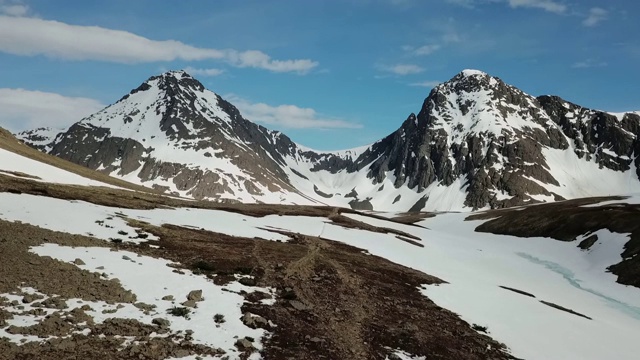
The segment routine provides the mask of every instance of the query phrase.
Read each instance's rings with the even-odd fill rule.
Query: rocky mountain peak
[[[475,92],[488,89],[491,86],[496,85],[503,82],[498,78],[490,75],[484,72],[477,70],[466,69],[457,74],[449,80],[436,86],[438,88],[444,88],[459,92]]]
[[[22,133],[22,138],[33,146],[76,163],[142,184],[184,196],[241,202],[323,203],[364,209],[399,210],[451,210],[506,207],[531,202],[611,194],[611,184],[627,192],[640,188],[640,116],[636,114],[611,114],[582,107],[553,96],[533,97],[493,76],[478,70],[463,70],[448,81],[436,86],[425,100],[419,112],[410,114],[396,131],[368,146],[339,152],[317,152],[298,145],[281,133],[272,131],[243,118],[237,108],[209,90],[185,71],[171,71],[151,77],[116,103],[80,121],[50,141],[53,132],[43,129]],[[597,183],[592,180],[600,177],[608,180]]]
[[[519,89],[507,84],[499,78],[477,70],[463,70],[450,80],[435,87],[425,101],[418,117],[418,122],[425,122],[425,126],[433,129],[442,128],[450,137],[450,143],[456,138],[455,134],[461,135],[458,139],[462,140],[466,134],[475,133],[493,134],[492,136],[499,137],[505,132],[513,135],[525,128],[541,128],[549,121],[549,117],[545,114],[536,98],[525,93]]]
[[[164,90],[173,89],[180,89],[201,92],[205,90],[205,87],[196,79],[192,77],[187,72],[183,70],[177,71],[169,71],[157,76],[151,78],[148,80],[157,80],[160,88]]]
[[[163,92],[166,97],[174,97],[182,93],[186,93],[203,92],[205,89],[204,85],[183,70],[172,71],[168,71],[159,75],[152,76],[136,88],[131,90],[129,94],[124,96],[120,101],[125,100],[132,95],[142,91],[152,91],[154,90]]]
[[[522,97],[529,96],[517,88],[507,84],[499,78],[478,70],[471,70],[467,69],[462,71],[449,80],[433,88],[435,92],[447,95],[453,95],[465,98],[480,98],[486,102],[498,100],[502,100],[517,105],[522,105]]]

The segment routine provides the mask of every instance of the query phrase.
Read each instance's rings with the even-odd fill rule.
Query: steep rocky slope
[[[268,130],[245,119],[235,107],[180,70],[153,77],[111,106],[78,122],[52,139],[52,131],[40,130],[19,134],[27,143],[73,162],[134,182],[185,196],[226,201],[313,204],[319,203],[377,210],[457,210],[504,207],[539,201],[551,201],[579,197],[640,192],[640,162],[636,155],[640,149],[640,117],[637,113],[613,114],[581,107],[553,96],[533,97],[495,77],[476,70],[466,70],[432,90],[417,115],[412,113],[394,133],[369,146],[338,152],[317,152],[298,145],[281,133]]]

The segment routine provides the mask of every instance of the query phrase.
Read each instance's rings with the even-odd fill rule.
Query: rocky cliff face
[[[70,161],[145,185],[165,189],[171,193],[198,198],[208,198],[244,201],[256,201],[253,197],[281,191],[294,194],[295,189],[290,186],[282,169],[282,156],[280,151],[294,145],[286,136],[272,132],[244,119],[236,108],[216,94],[206,90],[202,84],[184,72],[170,72],[151,78],[114,104],[76,123],[54,141],[49,152]]]
[[[339,152],[318,153],[299,146],[281,133],[268,130],[243,118],[236,108],[184,72],[170,72],[153,77],[111,106],[77,123],[49,142],[37,132],[21,134],[24,140],[65,159],[139,183],[185,196],[247,202],[323,203],[365,209],[394,210],[456,210],[506,207],[532,202],[640,191],[640,161],[635,154],[640,153],[640,117],[637,113],[613,114],[584,108],[552,96],[533,97],[499,79],[478,71],[466,70],[432,90],[417,114],[411,114],[394,133],[367,147]]]
[[[532,199],[530,195],[541,195],[559,197],[545,190],[538,182],[555,184],[553,177],[545,166],[545,159],[541,151],[544,147],[563,150],[568,148],[567,139],[554,124],[536,99],[494,77],[476,71],[464,71],[451,80],[434,88],[425,101],[418,115],[411,114],[397,131],[373,147],[381,154],[370,168],[370,175],[379,182],[389,170],[394,172],[396,186],[406,185],[422,191],[435,183],[445,186],[452,186],[456,180],[463,179],[467,189],[467,196],[464,203],[469,207],[480,208],[488,205],[493,208],[519,204]]]
[[[567,137],[573,140],[575,154],[582,159],[596,161],[600,166],[619,171],[627,171],[634,168],[636,172],[640,177],[640,159],[634,154],[640,154],[640,117],[639,113],[612,114],[589,109],[567,102],[556,96],[539,96],[538,101],[549,116],[562,130]]]

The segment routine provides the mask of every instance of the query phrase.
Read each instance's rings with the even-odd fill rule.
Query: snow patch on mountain
[[[180,196],[223,201],[329,205],[392,211],[468,210],[518,205],[533,201],[553,201],[566,198],[639,192],[638,167],[640,117],[635,113],[613,115],[581,107],[556,97],[534,97],[481,71],[467,69],[432,90],[418,115],[411,114],[397,131],[370,145],[339,151],[321,152],[296,144],[280,132],[269,130],[245,120],[236,108],[183,71],[173,71],[152,77],[116,103],[80,121],[44,148],[53,154],[137,184],[161,189]],[[43,141],[31,143],[42,148]]]
[[[25,177],[10,173],[11,171],[28,175],[29,179],[38,181],[56,183],[75,185],[94,186],[98,186],[115,188],[119,188],[109,184],[86,178],[71,172],[29,158],[9,151],[4,149],[0,148],[0,173],[7,175],[19,177]]]

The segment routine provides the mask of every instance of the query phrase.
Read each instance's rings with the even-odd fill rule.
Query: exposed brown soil
[[[511,287],[503,286],[498,286],[501,288],[523,295],[533,298],[535,298],[535,295],[532,294],[525,291],[519,290]]]
[[[140,323],[134,320],[110,319],[101,324],[94,324],[92,317],[86,314],[83,308],[68,309],[66,299],[77,298],[89,301],[103,300],[109,303],[134,303],[136,299],[132,293],[123,289],[117,280],[108,280],[95,273],[83,270],[73,265],[30,253],[28,249],[46,242],[69,246],[110,246],[105,241],[42,229],[31,225],[0,220],[0,253],[2,257],[0,264],[0,293],[10,293],[23,296],[22,302],[12,304],[0,297],[0,329],[9,325],[4,321],[14,316],[8,310],[20,311],[24,303],[33,303],[36,308],[30,312],[45,314],[44,309],[56,310],[34,326],[8,326],[7,331],[13,334],[32,335],[40,337],[55,336],[67,338],[55,338],[39,343],[27,343],[19,346],[10,342],[5,338],[0,338],[0,359],[14,360],[21,359],[44,359],[48,360],[69,359],[160,359],[185,356],[192,354],[220,354],[221,350],[193,344],[179,335],[171,334],[166,338],[148,338],[152,331],[162,333],[163,329]],[[31,287],[51,297],[45,300],[40,296],[21,293],[21,287]],[[133,336],[141,343],[127,345],[124,338],[116,338],[115,336]],[[91,330],[90,336],[75,333],[83,330]]]
[[[608,267],[610,271],[618,276],[617,281],[622,284],[640,287],[640,220],[640,205],[626,204],[623,197],[603,197],[599,198],[587,198],[535,205],[521,208],[494,210],[468,216],[467,220],[489,220],[476,228],[476,231],[525,237],[548,237],[563,241],[573,241],[582,235],[592,233],[601,229],[607,229],[612,232],[624,234],[631,234],[622,254],[623,261]],[[582,207],[583,205],[594,204],[603,201],[617,201],[621,202],[602,206]],[[586,243],[581,243],[582,248],[588,247]]]
[[[16,176],[19,177],[34,179],[38,180],[42,179],[37,176],[32,175],[16,171],[12,171],[4,170],[0,169],[0,173],[3,173]]]
[[[442,282],[441,280],[370,255],[366,255],[359,249],[325,239],[291,234],[292,241],[288,243],[242,238],[168,225],[157,227],[137,223],[145,229],[161,237],[159,250],[143,245],[119,244],[120,248],[178,261],[185,267],[208,274],[216,282],[235,280],[233,274],[249,274],[257,285],[278,288],[277,302],[274,306],[261,305],[259,300],[270,295],[258,292],[243,295],[248,299],[242,310],[261,316],[278,326],[265,325],[273,335],[265,341],[266,349],[262,355],[267,359],[338,359],[384,359],[391,348],[404,350],[417,355],[450,359],[506,359],[511,357],[502,351],[503,346],[472,329],[454,314],[435,305],[418,291],[418,286]],[[71,336],[64,339],[53,339],[38,345],[28,343],[22,347],[0,339],[0,359],[46,359],[87,358],[126,359],[143,354],[145,359],[159,359],[169,356],[216,353],[217,349],[196,346],[185,341],[175,344],[170,340],[149,339],[150,327],[133,321],[115,319],[98,326],[89,321],[80,327],[84,313],[77,308],[75,316],[69,316],[65,309],[59,309],[60,314],[53,314],[40,324],[25,328],[13,327],[10,332],[21,334]],[[115,302],[134,302],[135,298],[117,283],[65,263],[29,253],[28,248],[48,241],[68,246],[116,246],[100,240],[50,231],[25,224],[0,221],[0,249],[8,258],[0,268],[0,292],[15,292],[19,286],[33,287],[46,294],[57,294],[63,298],[100,299]],[[124,346],[123,341],[113,338],[115,334],[136,336],[142,344]],[[71,332],[89,328],[93,332],[87,336]]]
[[[411,213],[403,213],[396,216],[392,218],[392,220],[400,223],[409,224],[414,224],[418,222],[427,218],[435,217],[436,215],[435,213],[421,212],[415,212]]]
[[[108,184],[132,190],[151,193],[159,193],[158,191],[138,185],[133,184],[120,179],[114,178],[96,171],[70,162],[55,156],[50,155],[37,150],[26,145],[16,138],[8,131],[0,127],[0,148],[7,150],[26,157],[32,159],[63,169],[81,176]]]
[[[581,317],[591,320],[592,320],[592,318],[564,307],[553,303],[542,300],[540,300],[540,302],[546,305],[559,310],[575,315]]]
[[[247,299],[242,311],[258,315],[278,326],[265,326],[272,334],[265,342],[266,349],[262,354],[265,359],[384,359],[392,349],[402,349],[414,355],[446,359],[506,359],[511,357],[503,351],[504,346],[477,332],[451,312],[437,306],[417,290],[422,284],[440,284],[441,280],[393,263],[379,257],[363,254],[360,249],[326,239],[289,233],[291,240],[287,243],[236,237],[222,234],[170,225],[159,227],[134,222],[146,231],[158,236],[161,240],[152,242],[160,248],[122,244],[125,249],[169,259],[195,271],[207,274],[214,282],[221,283],[235,279],[231,274],[250,275],[256,285],[278,289],[275,305],[263,305],[256,301],[269,295],[258,293],[244,294]]]
[[[158,236],[160,240],[137,245],[128,243],[116,244],[81,236],[59,233],[24,224],[0,221],[0,252],[8,261],[0,262],[0,292],[15,292],[21,286],[33,287],[48,295],[59,295],[53,306],[73,297],[114,302],[135,302],[135,297],[116,282],[52,259],[29,253],[28,248],[48,241],[69,246],[100,246],[126,249],[137,253],[176,261],[181,266],[203,274],[218,284],[235,281],[238,274],[246,276],[241,282],[247,286],[258,285],[277,289],[276,305],[263,305],[260,300],[271,296],[259,291],[241,294],[247,298],[242,310],[262,317],[250,325],[266,328],[271,334],[264,342],[263,358],[271,359],[385,359],[395,348],[419,356],[446,359],[511,359],[504,346],[479,333],[453,313],[437,306],[418,291],[421,285],[442,283],[442,280],[365,253],[360,249],[326,239],[289,233],[291,241],[283,242],[244,238],[170,225],[159,227],[132,221],[134,225]],[[171,335],[167,338],[149,338],[150,326],[133,321],[114,319],[100,325],[93,324],[80,309],[74,314],[60,306],[60,314],[53,314],[36,326],[11,328],[14,333],[44,335],[70,335],[63,339],[52,339],[40,344],[29,343],[19,346],[0,338],[0,359],[94,359],[157,359],[195,354],[216,354],[219,350],[195,345]],[[345,217],[341,213],[357,213],[352,210],[321,206],[249,205],[190,201],[160,196],[147,192],[136,192],[107,188],[50,184],[0,174],[0,192],[23,193],[72,200],[81,200],[101,205],[140,209],[167,207],[189,207],[224,210],[251,216],[282,215],[318,216],[346,227],[391,234],[419,244],[420,239],[398,230],[377,227]],[[115,334],[135,336],[141,343],[125,345]],[[38,159],[38,152],[18,143],[10,146],[37,153],[28,156]],[[10,313],[0,310],[0,326],[5,326]],[[92,330],[89,336],[71,333],[84,329]],[[0,298],[0,307],[15,306],[3,303]]]
[[[105,206],[135,209],[150,209],[172,207],[184,207],[221,210],[256,217],[261,217],[269,215],[281,215],[326,217],[337,223],[347,227],[382,233],[390,233],[418,240],[415,236],[404,232],[389,228],[378,227],[341,215],[346,213],[357,214],[385,221],[395,221],[377,215],[361,213],[350,209],[325,206],[311,206],[268,204],[247,204],[221,203],[206,201],[191,201],[154,194],[102,187],[91,187],[41,182],[0,174],[0,192],[21,193],[55,198],[67,200],[79,200]]]
[[[29,247],[37,246],[45,242],[55,243],[67,246],[106,246],[106,242],[81,236],[51,231],[26,224],[19,224],[0,220],[0,253],[2,257],[0,264],[0,293],[9,293],[17,290],[19,286],[24,287],[33,287],[44,293],[55,294],[65,298],[78,298],[90,301],[104,300],[110,302],[135,302],[135,295],[123,290],[119,283],[114,280],[106,280],[95,273],[80,270],[74,265],[60,262],[47,257],[41,257],[28,251]]]
[[[194,344],[176,337],[176,343],[170,338],[139,338],[143,342],[125,344],[126,339],[109,336],[102,338],[95,336],[87,336],[79,334],[64,338],[54,338],[41,343],[30,342],[23,345],[18,345],[11,343],[6,339],[0,337],[0,359],[13,360],[65,360],[88,359],[120,360],[143,359],[162,359],[188,356],[197,354],[204,355],[220,355],[220,350]]]

